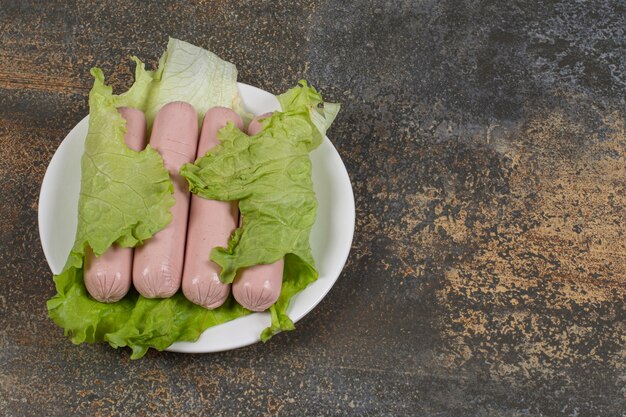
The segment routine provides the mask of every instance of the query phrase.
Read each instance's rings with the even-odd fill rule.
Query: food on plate
[[[171,210],[173,218],[170,223],[142,245],[136,248],[133,264],[133,285],[141,295],[147,298],[167,298],[175,294],[180,287],[182,275],[190,195],[187,185],[178,172],[183,164],[193,161],[196,155],[198,136],[198,119],[195,108],[186,102],[176,101],[164,105],[158,112],[155,118],[149,144],[162,155],[165,167],[169,173],[173,183],[175,203]]]
[[[308,154],[321,144],[324,135],[339,110],[339,105],[323,102],[321,95],[304,81],[278,97],[281,109],[262,121],[263,129],[253,137],[243,133],[235,123],[229,123],[217,133],[218,143],[202,155],[195,150],[197,135],[190,126],[198,127],[208,109],[215,107],[227,107],[242,115],[242,106],[237,89],[235,66],[205,50],[171,38],[157,69],[149,72],[136,57],[135,81],[128,91],[115,96],[99,68],[93,68],[94,85],[89,95],[89,126],[81,162],[81,188],[78,206],[78,223],[75,242],[62,272],[54,277],[57,294],[47,302],[49,315],[75,343],[106,341],[113,347],[129,346],[132,350],[131,359],[141,358],[150,347],[161,351],[177,341],[195,341],[205,329],[251,313],[229,295],[221,306],[210,310],[189,301],[180,290],[166,298],[148,298],[132,289],[117,302],[103,303],[88,294],[85,284],[85,258],[91,252],[99,258],[112,247],[135,248],[135,268],[142,264],[159,273],[165,256],[171,256],[171,260],[184,261],[184,237],[169,249],[161,249],[159,239],[173,227],[185,234],[187,226],[179,201],[188,201],[185,185],[199,198],[228,202],[237,201],[244,220],[226,241],[203,255],[219,266],[219,280],[226,286],[247,268],[284,261],[279,299],[270,306],[271,324],[261,335],[263,342],[280,331],[294,329],[286,312],[292,297],[318,278],[308,239],[316,217],[317,203],[311,177],[312,167]],[[123,142],[128,128],[118,109],[123,107],[133,108],[146,114],[146,130],[154,136],[143,151],[135,152]],[[169,295],[181,282],[174,275],[183,265],[174,265],[167,290],[140,279],[135,284],[140,292],[150,297]],[[170,143],[161,128],[161,119],[178,107],[184,119],[170,126],[174,138],[181,134],[188,136],[182,150]],[[143,256],[154,247],[155,256]]]
[[[84,280],[87,290],[92,297],[101,302],[117,302],[126,295],[131,286],[132,276],[133,249],[121,247],[115,243],[99,257],[95,256],[91,248],[87,248],[85,259],[85,265]],[[128,148],[138,152],[145,148],[146,122],[143,112],[132,108],[122,107],[117,110],[126,121],[126,132],[124,136],[124,142]]]
[[[209,254],[214,247],[226,246],[233,231],[237,228],[239,213],[236,201],[220,201],[205,199],[196,195],[192,195],[187,235],[182,288],[187,299],[194,303],[209,309],[217,308],[225,302],[230,292],[230,284],[221,282],[219,276],[221,268],[209,259]],[[218,131],[225,127],[228,123],[233,123],[237,129],[243,130],[243,120],[236,112],[231,109],[223,107],[214,107],[207,112],[204,118],[197,150],[197,158],[202,157],[208,151],[218,145]]]
[[[233,283],[232,289],[233,295],[236,301],[246,308],[253,311],[263,311],[269,308],[277,301],[281,291],[284,266],[284,260],[282,259],[270,264],[261,264],[244,268],[239,273]],[[248,135],[253,136],[261,132],[263,128],[261,120],[270,117],[272,113],[266,113],[253,119],[248,128]],[[243,228],[243,217],[241,221]]]
[[[234,281],[232,287],[233,296],[237,302],[247,309],[253,311],[264,311],[271,307],[278,299],[280,295],[282,287],[282,276],[284,268],[284,259],[282,258],[277,261],[270,264],[259,264],[242,269]]]
[[[300,81],[298,86],[277,97],[282,110],[263,120],[263,129],[256,136],[249,136],[230,124],[219,132],[220,144],[192,164],[184,164],[180,173],[188,180],[191,192],[204,198],[228,201],[238,200],[243,223],[233,234],[226,248],[218,247],[211,250],[211,260],[221,266],[220,280],[231,284],[239,271],[250,266],[274,263],[284,258],[283,283],[278,301],[269,308],[272,320],[271,326],[263,331],[260,339],[267,340],[275,333],[295,327],[287,314],[287,308],[292,297],[318,278],[318,273],[315,268],[309,240],[311,230],[316,219],[317,203],[312,180],[312,165],[309,154],[321,144],[326,130],[339,110],[338,105],[323,102],[321,95],[304,81]]]

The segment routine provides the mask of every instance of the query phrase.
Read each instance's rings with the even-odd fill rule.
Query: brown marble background
[[[0,415],[329,415],[444,416],[625,415],[626,399],[626,217],[626,4],[623,0],[561,1],[426,0],[416,1],[121,1],[4,1],[0,8]],[[73,346],[46,316],[45,303],[54,290],[37,235],[37,197],[46,166],[64,136],[86,113],[91,67],[100,66],[118,92],[131,84],[131,53],[154,65],[171,35],[207,48],[238,65],[241,81],[278,93],[305,77],[331,100],[344,103],[342,112],[329,134],[348,168],[355,190],[357,222],[352,252],[344,272],[325,300],[292,331],[267,343],[211,356],[151,352],[141,361],[129,361],[128,352],[101,345]]]

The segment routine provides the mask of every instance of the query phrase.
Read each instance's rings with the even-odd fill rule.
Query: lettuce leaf
[[[119,106],[110,86],[105,86],[103,74],[97,67],[91,71],[95,79],[89,98],[90,110],[89,128],[85,143],[81,164],[81,189],[79,198],[78,213],[79,218],[75,243],[72,252],[76,255],[83,255],[87,243],[99,257],[114,241],[125,247],[130,247],[142,242],[167,225],[171,220],[170,208],[175,202],[172,194],[173,186],[160,154],[148,145],[144,151],[136,152],[128,148],[124,143],[125,121],[117,110]]]
[[[150,347],[161,351],[177,341],[195,341],[206,328],[246,315],[250,312],[237,304],[231,296],[219,309],[207,310],[188,301],[181,292],[168,299],[148,299],[141,296],[133,289],[123,299],[115,303],[108,304],[97,302],[89,296],[83,283],[83,269],[72,267],[55,277],[58,294],[48,302],[49,313],[55,322],[65,329],[65,333],[75,343],[107,341],[113,348],[127,346],[132,349],[131,359],[142,358]]]
[[[321,144],[326,130],[337,115],[340,105],[323,102],[321,95],[304,81],[278,98],[283,112],[275,112],[263,122],[264,128],[259,134],[250,137],[230,124],[219,132],[220,144],[192,164],[184,164],[180,173],[187,179],[192,192],[204,198],[218,200],[238,200],[244,223],[232,236],[227,248],[214,248],[210,258],[222,267],[220,278],[224,283],[232,283],[239,269],[259,264],[269,264],[285,257],[285,265],[281,295],[277,303],[271,308],[272,326],[262,333],[263,341],[282,330],[290,330],[295,327],[286,313],[291,298],[317,279],[318,273],[315,268],[309,241],[311,229],[316,219],[317,203],[312,180],[312,165],[308,154]]]
[[[208,108],[215,106],[231,106],[237,95],[236,67],[205,50],[171,38],[156,71],[146,71],[143,63],[133,56],[136,63],[135,82],[127,92],[121,95],[113,95],[111,87],[106,85],[101,69],[93,68],[94,84],[89,96],[90,115],[88,132],[81,164],[82,173],[78,212],[79,218],[76,239],[63,271],[54,277],[57,294],[47,303],[49,315],[75,343],[107,341],[114,347],[127,346],[133,348],[132,358],[142,357],[150,346],[161,350],[178,340],[194,340],[208,327],[249,313],[230,299],[220,310],[208,311],[189,302],[180,294],[165,300],[148,300],[131,291],[123,300],[111,304],[99,303],[88,295],[83,283],[83,262],[87,245],[99,256],[115,242],[128,248],[142,243],[171,222],[170,208],[174,203],[171,180],[160,155],[149,146],[143,152],[135,152],[124,145],[125,121],[116,110],[123,105],[143,110],[150,126],[159,108],[167,102],[181,100],[191,103],[199,113],[199,121]]]
[[[174,101],[184,101],[192,104],[197,111],[200,123],[208,109],[217,106],[230,107],[239,102],[237,83],[237,70],[233,64],[223,60],[211,52],[182,41],[170,38],[166,52],[162,55],[157,71],[147,71],[144,64],[136,57],[131,58],[136,63],[135,82],[127,92],[119,96],[119,106],[127,106],[143,110],[150,128],[158,110],[165,104]]]

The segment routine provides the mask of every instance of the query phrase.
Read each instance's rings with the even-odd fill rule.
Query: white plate
[[[288,313],[294,323],[306,315],[324,298],[339,276],[348,256],[353,236],[355,217],[354,199],[351,184],[345,167],[338,153],[326,137],[324,143],[312,153],[314,187],[319,204],[316,222],[312,230],[311,239],[312,252],[319,272],[319,279],[293,298]],[[61,272],[73,243],[77,225],[77,208],[81,178],[80,162],[88,126],[88,115],[74,127],[60,145],[47,168],[40,193],[38,217],[40,236],[45,256],[54,274]],[[258,342],[261,331],[271,324],[269,313],[256,313],[207,329],[196,342],[177,342],[166,350],[189,353],[214,352],[234,349]],[[269,92],[238,82],[239,91],[247,111],[257,115],[281,108],[275,96]]]

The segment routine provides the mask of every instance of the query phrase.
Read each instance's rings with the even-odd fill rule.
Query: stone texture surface
[[[626,399],[626,3],[622,0],[556,1],[401,0],[395,1],[109,1],[2,1],[0,5],[0,415],[309,415],[454,416],[625,415]],[[101,345],[73,346],[46,316],[45,301],[54,294],[51,278],[37,235],[37,197],[46,166],[65,134],[86,114],[91,66],[101,66],[118,92],[131,83],[129,55],[136,54],[154,65],[170,35],[208,48],[238,65],[241,81],[278,93],[305,77],[344,109],[329,134],[349,170],[355,191],[357,224],[352,252],[344,272],[325,300],[291,332],[264,344],[209,356],[151,352],[141,361],[129,361],[128,352]]]

